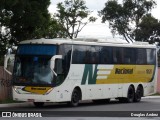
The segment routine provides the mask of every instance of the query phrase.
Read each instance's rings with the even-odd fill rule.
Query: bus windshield
[[[50,67],[50,61],[52,57],[52,56],[56,55],[57,50],[57,46],[53,45],[20,45],[17,51],[17,55],[16,56],[14,69],[13,76],[13,83],[16,85],[20,84],[20,85],[24,84],[25,85],[51,85],[53,84],[54,76],[52,71]]]

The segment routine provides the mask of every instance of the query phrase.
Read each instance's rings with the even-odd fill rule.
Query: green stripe
[[[87,64],[85,64],[84,71],[81,84],[83,85],[86,84],[87,78],[88,75],[88,84],[96,84],[97,70],[98,72],[97,67],[99,65],[95,65],[94,73],[93,70],[93,65]]]

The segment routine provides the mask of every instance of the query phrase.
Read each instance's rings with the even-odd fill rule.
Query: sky
[[[107,23],[101,23],[101,19],[102,18],[98,17],[97,12],[98,11],[102,10],[104,8],[105,4],[108,1],[106,0],[85,0],[86,2],[86,6],[87,6],[89,10],[94,11],[92,12],[92,16],[93,16],[98,18],[95,23],[90,23],[85,26],[79,34],[78,37],[93,37],[108,38],[108,37],[111,38],[112,36],[112,35],[109,28],[109,24]],[[160,20],[160,0],[155,0],[157,4],[156,9],[155,7],[152,11],[152,15],[156,18]],[[51,3],[48,9],[51,14],[52,14],[56,12],[56,9],[57,3],[65,1],[63,0],[51,0]],[[120,3],[123,0],[119,0]]]

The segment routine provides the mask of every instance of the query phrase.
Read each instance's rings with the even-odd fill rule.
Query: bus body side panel
[[[155,92],[155,88],[154,87],[156,83],[156,75],[152,75],[155,77],[154,78],[151,83],[149,80],[150,78],[141,77],[141,79],[138,74],[134,74],[134,72],[137,72],[139,70],[142,72],[151,67],[143,67],[145,68],[140,70],[138,66],[136,71],[135,66],[130,66],[110,65],[92,65],[76,64],[72,64],[70,68],[70,70],[66,79],[62,84],[56,87],[54,87],[52,91],[48,94],[36,94],[32,93],[18,94],[13,89],[13,95],[14,99],[17,99],[21,101],[27,101],[31,99],[33,99],[38,102],[59,102],[70,101],[73,90],[75,87],[79,87],[81,89],[82,95],[82,100],[99,99],[112,98],[123,97],[127,97],[127,95],[128,89],[130,85],[133,85],[136,91],[138,85],[141,83],[144,89],[144,96],[151,94]],[[121,68],[126,69],[128,69],[128,74],[122,74]],[[156,69],[154,74],[157,72]],[[144,75],[140,74],[142,75],[140,76],[146,76]],[[133,67],[133,71],[132,72],[132,67]]]

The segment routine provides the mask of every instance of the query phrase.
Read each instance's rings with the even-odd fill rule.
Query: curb
[[[143,97],[144,99],[147,98],[160,98],[160,96],[147,96]]]

